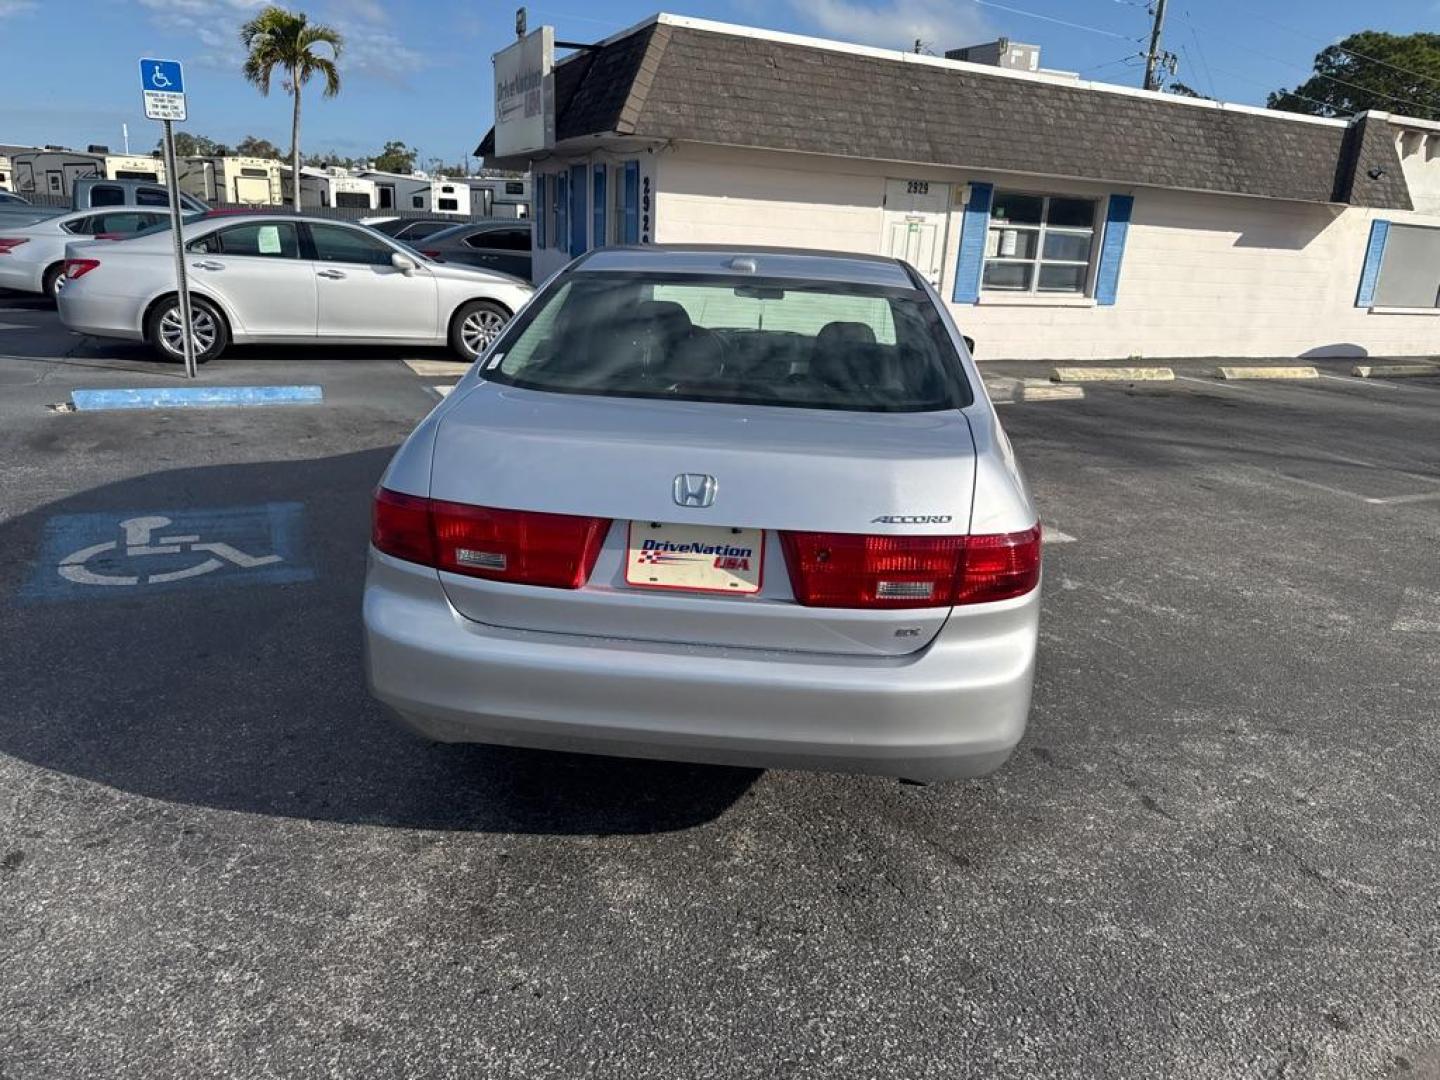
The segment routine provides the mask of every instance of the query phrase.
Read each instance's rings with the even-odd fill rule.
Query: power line
[[[1319,42],[1362,60],[1368,61],[1417,78],[1440,85],[1440,76],[1423,74],[1355,51],[1335,42],[1305,31],[1300,30],[1255,11],[1247,6],[1245,10],[1247,17],[1256,18],[1311,42]]]
[[[1182,10],[1181,14],[1190,32],[1201,67],[1204,72],[1212,97],[1218,97],[1216,87],[1197,32],[1188,10]]]
[[[1437,107],[1437,103],[1426,104],[1379,91],[1341,78],[1314,71],[1311,76],[1367,93],[1393,102],[1427,111],[1433,110]],[[1300,66],[1295,63],[1245,45],[1232,44],[1233,47],[1267,60],[1287,66]]]
[[[1139,38],[1131,38],[1126,35],[1086,24],[1077,23],[1030,11],[1017,8],[990,0],[968,0],[978,6],[993,8],[1013,14],[1031,18],[1071,28],[1090,32],[1121,40],[1140,42]]]
[[[1134,67],[1141,58],[1141,54],[1131,53],[1122,57],[1106,62],[1081,68],[1081,74],[1103,70],[1125,63]]]
[[[1289,96],[1318,105],[1334,113],[1337,118],[1348,118],[1355,114],[1338,108],[1333,103],[1292,92]],[[1223,74],[1255,85],[1264,86],[1269,84],[1250,75],[1246,75],[1232,70],[1216,67],[1215,70]]]

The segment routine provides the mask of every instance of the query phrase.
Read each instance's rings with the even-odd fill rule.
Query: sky
[[[128,123],[132,150],[148,151],[158,143],[159,125],[142,117],[136,60],[145,55],[184,61],[191,118],[183,129],[233,144],[249,133],[289,146],[289,101],[278,82],[266,99],[241,79],[238,28],[265,0],[0,0],[0,54],[5,57],[4,89],[0,93],[0,143],[122,146],[122,124]],[[435,157],[453,163],[472,151],[491,122],[491,55],[512,40],[515,4],[506,0],[289,0],[288,6],[340,30],[347,40],[341,62],[344,84],[340,97],[325,101],[312,81],[303,97],[301,146],[306,153],[334,151],[346,157],[369,155],[393,138],[418,148],[422,166]],[[887,47],[910,48],[918,36],[935,53],[1004,36],[1042,46],[1042,66],[1079,72],[1086,78],[1137,85],[1150,21],[1144,0],[671,0],[674,13]],[[1439,0],[1170,0],[1165,46],[1179,56],[1179,78],[1204,94],[1235,102],[1263,104],[1268,90],[1295,86],[1309,75],[1314,55],[1326,45],[1362,28],[1402,33],[1440,30]],[[530,26],[554,25],[561,40],[594,41],[654,14],[656,0],[545,0],[528,6]]]

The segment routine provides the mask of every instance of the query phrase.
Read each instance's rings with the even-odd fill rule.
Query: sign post
[[[197,373],[192,326],[192,314],[184,261],[184,245],[178,180],[179,174],[174,142],[173,122],[187,120],[182,66],[179,61],[145,58],[139,62],[146,118],[162,121],[164,157],[175,258],[177,288],[181,317],[183,350],[186,378],[195,378]]]

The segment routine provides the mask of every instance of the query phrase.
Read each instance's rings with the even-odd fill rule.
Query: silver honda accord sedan
[[[433,739],[704,762],[871,773],[928,781],[983,775],[1001,766],[1022,736],[1029,708],[1038,634],[1041,538],[1038,514],[963,339],[935,291],[902,261],[838,253],[656,246],[593,251],[552,279],[399,449],[376,491],[363,613],[370,689],[410,727]]]

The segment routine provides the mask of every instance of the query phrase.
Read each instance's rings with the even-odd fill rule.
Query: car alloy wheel
[[[196,356],[205,354],[214,348],[218,334],[218,328],[213,316],[202,307],[192,307],[192,335]],[[180,308],[176,305],[166,311],[160,322],[160,338],[166,349],[174,355],[184,357],[182,318]]]
[[[461,339],[465,348],[473,355],[478,356],[493,342],[508,321],[497,311],[490,309],[474,310],[466,316],[461,326]]]

